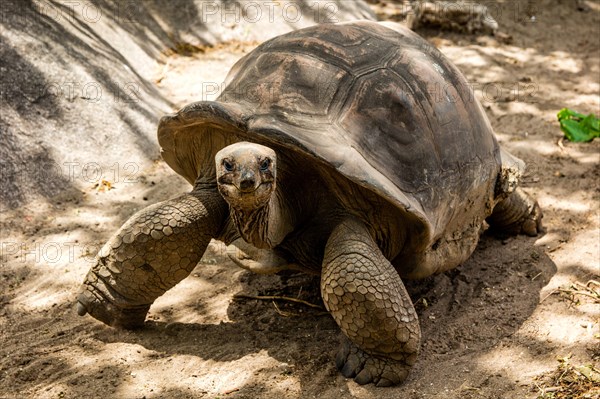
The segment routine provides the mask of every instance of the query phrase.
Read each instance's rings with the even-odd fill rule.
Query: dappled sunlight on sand
[[[234,372],[227,362],[223,363],[213,360],[203,360],[196,356],[181,355],[173,356],[170,361],[162,359],[151,364],[144,363],[139,367],[128,358],[129,363],[134,363],[128,370],[128,377],[119,387],[116,393],[118,397],[138,397],[141,389],[147,393],[146,397],[162,397],[168,391],[178,391],[198,394],[203,393],[215,395],[224,394],[235,391],[246,384],[259,369],[277,368],[279,363],[262,351],[262,352],[245,356],[237,361],[249,366]],[[178,370],[180,378],[172,378],[171,374],[171,370]]]
[[[246,385],[258,372],[267,373],[272,378],[287,372],[288,366],[274,359],[264,350],[230,361],[222,362],[197,356],[180,354],[167,356],[139,345],[126,344],[118,342],[106,344],[90,353],[83,352],[76,357],[71,357],[67,362],[58,356],[53,356],[47,361],[64,363],[62,371],[38,388],[50,395],[61,396],[59,392],[73,396],[72,387],[77,385],[79,381],[92,378],[100,382],[115,386],[114,397],[131,398],[137,397],[160,398],[179,392],[197,396],[207,394],[217,396],[235,392]],[[275,390],[281,390],[282,396],[299,390],[299,381],[292,376],[287,376],[274,385]],[[237,369],[230,364],[234,362],[244,366]]]
[[[523,102],[508,102],[506,105],[506,114],[527,114],[534,115],[540,113],[539,109],[535,104]]]
[[[600,228],[593,231],[589,231],[583,230],[569,237],[568,241],[561,244],[560,249],[550,255],[555,262],[565,265],[566,272],[572,273],[577,272],[577,277],[585,279],[584,283],[589,279],[600,280]],[[570,254],[576,249],[580,253],[577,267],[573,271],[573,261]]]
[[[573,193],[566,194],[562,193],[561,197],[549,195],[549,194],[544,195],[540,201],[547,208],[568,211],[574,213],[587,213],[596,207],[592,204],[579,201],[586,193],[578,191]]]
[[[554,364],[549,368],[547,359],[541,354],[547,354],[557,359],[568,355],[582,346],[591,346],[597,342],[597,338],[594,336],[598,329],[598,311],[592,312],[578,312],[574,314],[554,313],[550,317],[542,311],[536,310],[529,320],[523,324],[515,334],[513,340],[517,340],[520,345],[506,346],[501,344],[492,350],[478,357],[477,362],[482,367],[488,369],[490,373],[505,372],[516,381],[523,381],[554,368]],[[576,351],[576,357],[582,354]],[[561,302],[556,306],[564,306]]]
[[[27,289],[21,291],[19,296],[9,307],[16,312],[33,312],[47,310],[58,304],[65,303],[74,302],[74,297],[69,285],[67,284],[62,288],[57,286],[55,276],[48,276],[37,280],[35,284],[28,285]]]
[[[511,141],[511,147],[514,149],[518,149],[530,152],[531,148],[535,148],[535,151],[540,155],[549,155],[555,153],[556,149],[556,144],[543,139],[537,140],[530,138],[526,140],[516,140],[513,138],[509,138]],[[529,171],[537,167],[532,162],[528,162],[526,166],[526,170]]]
[[[571,54],[564,51],[553,51],[550,56],[553,60],[545,66],[549,69],[558,72],[567,72],[575,74],[581,72],[582,61],[574,59]]]
[[[229,297],[225,295],[214,295],[215,289],[216,288],[227,284],[220,280],[212,281],[197,277],[194,271],[191,276],[181,281],[178,285],[156,300],[151,309],[149,314],[161,317],[165,314],[168,314],[169,321],[174,321],[182,323],[197,323],[200,319],[204,323],[213,323],[228,322],[227,306],[230,301]],[[227,283],[228,288],[234,288],[238,286],[238,278],[234,278],[235,284]],[[198,268],[204,268],[206,265],[199,264]],[[206,266],[208,267],[217,268],[217,266]],[[224,266],[218,266],[222,270]]]
[[[575,74],[580,73],[582,69],[583,61],[572,54],[564,51],[555,51],[549,54],[544,54],[533,48],[523,48],[515,46],[493,47],[485,47],[473,45],[468,46],[464,46],[443,45],[441,49],[446,55],[453,59],[458,67],[473,67],[480,68],[479,72],[483,74],[482,77],[500,77],[502,72],[506,77],[506,70],[502,68],[493,69],[494,65],[501,62],[529,64],[529,65],[536,64],[542,65],[546,68],[556,72],[563,72]]]
[[[576,98],[567,100],[565,104],[566,107],[577,107],[586,106],[589,104],[594,104],[595,109],[600,109],[600,96],[594,93],[588,94],[581,94]],[[596,92],[600,91],[600,89],[598,86],[595,88],[591,88],[591,90]]]
[[[71,256],[78,257],[77,248],[69,253],[59,253],[67,251],[63,248],[56,246],[52,250],[35,248],[30,251],[43,251],[39,263],[27,260],[27,256],[33,258],[37,255],[33,252],[25,256],[23,262],[15,262],[10,266],[14,269],[25,268],[31,268],[31,272],[28,277],[28,283],[15,290],[15,296],[9,305],[20,311],[33,312],[47,310],[59,304],[68,303],[75,303],[75,295],[74,288],[79,285],[91,264],[80,260],[75,265],[69,261]],[[61,256],[56,262],[46,262],[42,256],[50,257]],[[54,251],[57,247],[59,252]]]
[[[555,344],[567,347],[579,344],[593,344],[598,339],[594,337],[594,330],[598,328],[597,318],[599,314],[598,311],[588,313],[588,319],[585,323],[581,314],[567,315],[560,315],[548,321],[543,327],[545,332],[546,340],[554,342]],[[593,328],[587,328],[590,323]],[[593,321],[596,317],[596,322]]]
[[[463,47],[444,47],[443,52],[448,56],[459,59],[461,60],[455,63],[459,67],[462,65],[468,65],[474,67],[480,67],[487,66],[488,62],[477,50],[473,48]]]
[[[525,380],[548,370],[545,360],[538,359],[526,350],[526,348],[514,347],[501,347],[490,351],[481,356],[477,360],[477,365],[485,369],[490,373],[497,373],[502,372],[507,373],[513,379],[519,381]],[[523,364],[527,364],[526,372],[523,372]]]
[[[172,391],[186,392],[190,394],[206,394],[218,396],[236,392],[250,382],[258,372],[267,372],[271,371],[275,373],[285,371],[279,362],[272,358],[264,350],[233,361],[233,368],[231,362],[221,362],[213,360],[204,360],[196,356],[177,355],[168,359],[162,359],[149,365],[145,364],[140,367],[134,366],[128,369],[128,377],[118,388],[116,395],[120,397],[137,397],[142,389],[146,393],[146,397],[162,397],[166,393]],[[281,390],[282,395],[299,390],[299,381],[291,375],[274,387],[276,391]],[[172,378],[172,370],[178,370],[180,378]],[[236,370],[235,365],[236,361],[243,366]]]

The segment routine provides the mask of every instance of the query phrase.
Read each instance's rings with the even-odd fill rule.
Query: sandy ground
[[[358,385],[338,374],[333,363],[340,333],[332,318],[321,310],[295,303],[233,298],[237,295],[271,295],[295,297],[321,305],[316,278],[297,274],[260,276],[241,270],[228,261],[221,246],[215,242],[190,277],[162,297],[152,306],[145,329],[133,332],[114,330],[88,317],[78,318],[73,308],[74,296],[98,248],[135,210],[189,189],[186,183],[159,160],[151,170],[134,171],[123,164],[103,173],[114,189],[104,190],[74,174],[82,189],[64,193],[53,200],[2,213],[2,265],[0,272],[0,398],[9,398],[368,398],[599,398],[599,388],[580,381],[579,390],[569,394],[561,374],[569,366],[576,370],[600,368],[600,301],[594,294],[600,287],[576,285],[600,280],[599,165],[600,142],[574,144],[562,140],[555,114],[564,106],[586,113],[600,111],[600,3],[588,1],[589,11],[578,11],[574,1],[532,1],[530,10],[518,2],[504,2],[494,15],[510,40],[485,36],[419,31],[453,60],[473,84],[475,95],[481,100],[502,144],[530,165],[523,186],[537,198],[544,211],[545,234],[536,238],[518,237],[501,240],[485,235],[471,259],[454,271],[407,285],[421,320],[423,339],[419,361],[403,386],[387,389]],[[210,83],[221,84],[229,67],[253,45],[236,43],[189,56],[165,55],[155,83],[178,105],[216,94]]]

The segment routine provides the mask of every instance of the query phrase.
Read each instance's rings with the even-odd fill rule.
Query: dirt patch
[[[517,2],[491,2],[501,30],[511,36],[511,43],[492,37],[423,30],[418,31],[451,58],[473,84],[475,95],[481,100],[502,144],[529,164],[524,189],[537,197],[544,211],[545,234],[537,238],[518,237],[501,240],[485,235],[471,258],[456,270],[407,285],[422,324],[423,338],[420,359],[404,385],[389,389],[360,386],[340,376],[333,363],[341,333],[329,315],[297,302],[233,298],[237,295],[293,297],[321,305],[316,278],[292,273],[273,276],[257,276],[235,267],[226,257],[222,246],[215,242],[190,277],[162,297],[152,307],[145,329],[132,332],[111,329],[88,317],[78,318],[73,308],[74,295],[97,249],[135,210],[187,190],[189,186],[160,162],[100,192],[92,183],[2,214],[2,266],[0,270],[0,397],[71,398],[117,397],[122,398],[407,398],[411,399],[438,398],[598,398],[597,383],[579,377],[588,370],[597,370],[600,357],[599,301],[593,295],[577,295],[575,287],[600,278],[599,173],[600,142],[574,144],[562,141],[555,113],[568,106],[583,113],[600,112],[600,8],[597,2],[586,1],[587,11],[580,11],[575,1],[530,1],[527,11]],[[170,54],[156,70],[156,87],[177,106],[195,100],[217,95],[228,68],[252,46],[234,43],[230,46],[188,55]]]

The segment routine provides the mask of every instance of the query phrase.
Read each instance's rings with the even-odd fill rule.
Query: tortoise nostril
[[[255,179],[251,178],[245,178],[247,179],[243,179],[240,183],[240,189],[245,190],[249,189],[254,188],[255,184]]]

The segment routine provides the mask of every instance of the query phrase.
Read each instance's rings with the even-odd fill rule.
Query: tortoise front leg
[[[188,194],[147,207],[131,217],[104,246],[97,255],[95,264],[88,273],[78,295],[78,313],[82,316],[88,313],[111,327],[136,328],[143,325],[146,314],[154,300],[189,275],[201,258],[210,240],[218,235],[223,226],[228,214],[228,206],[214,187],[213,189],[197,189]]]
[[[350,218],[345,220],[334,229],[326,245],[321,283],[321,291],[325,305],[349,340],[342,347],[338,353],[336,360],[337,367],[345,377],[353,377],[358,384],[374,383],[378,386],[395,385],[405,380],[410,369],[416,360],[420,344],[420,329],[417,316],[410,299],[398,274],[389,261],[385,258],[362,222]]]

